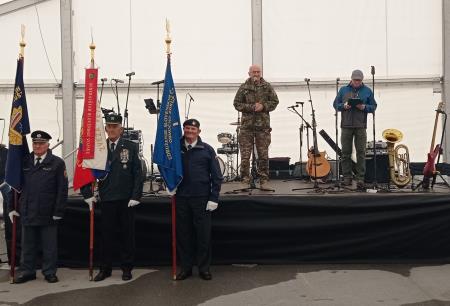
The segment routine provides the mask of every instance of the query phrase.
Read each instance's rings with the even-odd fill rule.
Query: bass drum
[[[226,169],[226,165],[224,161],[218,156],[216,156],[217,159],[219,163],[220,169],[222,176],[225,174]]]

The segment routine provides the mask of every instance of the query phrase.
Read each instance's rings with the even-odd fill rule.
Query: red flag
[[[77,157],[75,170],[74,174],[73,185],[74,191],[79,189],[83,186],[87,184],[89,184],[95,181],[95,178],[90,168],[84,168],[82,165],[83,160],[82,153],[82,141],[80,136],[80,141],[79,148],[77,153]]]

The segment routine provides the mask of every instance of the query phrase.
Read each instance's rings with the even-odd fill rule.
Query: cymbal
[[[242,124],[239,122],[232,122],[230,123],[228,124],[230,125],[234,125],[239,126]]]

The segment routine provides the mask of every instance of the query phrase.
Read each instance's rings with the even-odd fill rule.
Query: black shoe
[[[192,270],[188,270],[190,271],[182,271],[176,276],[176,280],[184,280],[190,277],[191,275],[192,277]]]
[[[208,271],[204,272],[199,272],[200,279],[201,277],[204,280],[211,280],[212,278],[212,274]]]
[[[95,282],[102,281],[107,278],[111,276],[111,271],[106,271],[100,270],[100,272],[95,276],[94,280]]]
[[[26,275],[21,275],[15,278],[14,281],[15,284],[19,284],[24,283],[28,281],[34,280],[36,279],[36,275],[34,274],[30,274]]]
[[[131,269],[124,269],[122,275],[122,280],[124,281],[128,281],[132,279],[132,276]]]
[[[49,275],[45,275],[45,280],[49,283],[55,283],[59,281],[56,275],[55,274],[51,274]]]
[[[357,190],[358,190],[362,191],[366,189],[365,187],[365,183],[362,181],[357,181]]]

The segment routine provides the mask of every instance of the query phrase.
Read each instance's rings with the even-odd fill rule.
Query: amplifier
[[[389,163],[389,156],[385,154],[386,155],[378,155],[377,153],[376,160],[376,172],[377,182],[386,184],[390,182]],[[365,159],[366,163],[365,182],[370,183],[374,181],[375,173],[374,164],[375,164],[373,155],[368,157],[367,154]]]
[[[379,140],[375,142],[375,147],[377,149],[387,149],[387,143]],[[366,145],[366,149],[373,149],[374,145],[373,144],[374,142],[372,141],[368,141]]]
[[[386,149],[375,149],[377,157],[379,155],[388,155],[388,150]],[[372,147],[371,149],[367,149],[366,152],[366,157],[369,156],[373,157],[374,154],[373,149]]]

